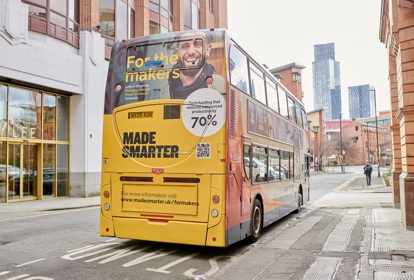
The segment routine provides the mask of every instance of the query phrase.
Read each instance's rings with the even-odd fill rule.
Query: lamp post
[[[378,169],[378,177],[380,177],[380,157],[379,150],[378,133],[378,124],[377,117],[376,100],[376,93],[375,89],[368,89],[368,91],[373,91],[374,93],[374,107],[375,119],[376,137],[377,151]]]
[[[341,159],[341,172],[344,173],[345,173],[345,166],[342,164],[344,163],[343,160],[343,150],[342,133],[342,113],[340,113],[340,151],[339,155]]]

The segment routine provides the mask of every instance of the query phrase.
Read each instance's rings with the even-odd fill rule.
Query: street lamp
[[[377,151],[378,169],[378,177],[380,177],[380,159],[379,150],[378,133],[378,124],[377,117],[376,100],[376,93],[375,89],[368,89],[368,91],[373,91],[374,93],[374,107],[375,119],[376,135]]]
[[[344,164],[343,159],[343,150],[342,133],[342,113],[340,113],[340,151],[339,156],[341,159],[341,172],[344,173],[345,173],[345,166],[342,164]]]

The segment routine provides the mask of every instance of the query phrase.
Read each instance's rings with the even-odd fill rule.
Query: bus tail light
[[[210,76],[209,76],[205,79],[205,83],[209,85],[213,83],[213,78]]]
[[[220,201],[220,200],[219,196],[215,195],[212,197],[212,201],[214,204],[218,204]]]
[[[105,198],[109,198],[110,195],[109,191],[104,191],[103,195]]]

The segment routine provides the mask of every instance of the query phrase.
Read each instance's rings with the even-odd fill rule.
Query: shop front
[[[18,86],[11,84],[0,84],[0,203],[4,203],[31,200],[37,200],[65,196],[69,196],[69,97],[45,91]]]

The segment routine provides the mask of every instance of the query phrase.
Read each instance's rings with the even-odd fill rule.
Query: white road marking
[[[41,258],[43,259],[40,259],[29,262],[22,264],[14,266],[16,267],[20,267],[34,263],[39,262],[45,260],[45,258]]]

